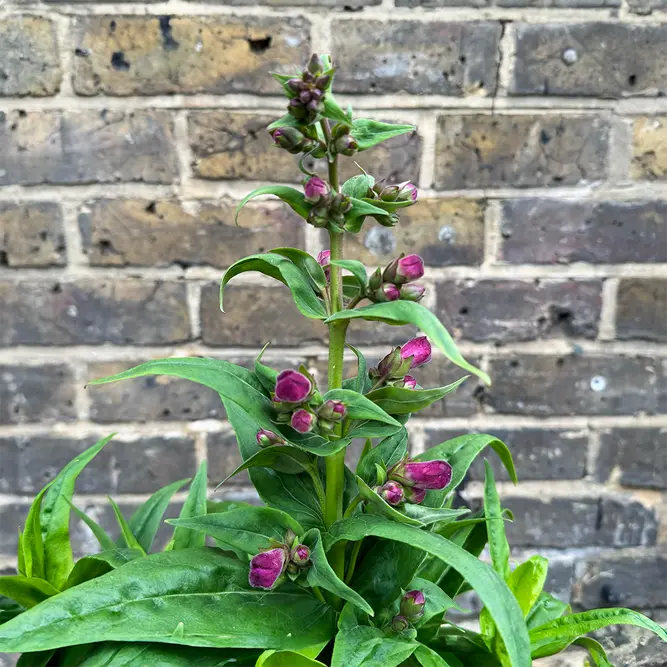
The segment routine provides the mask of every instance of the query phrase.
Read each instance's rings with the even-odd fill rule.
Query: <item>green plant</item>
[[[533,658],[556,654],[576,642],[587,648],[595,665],[609,665],[602,646],[583,635],[613,623],[631,623],[667,638],[665,630],[635,611],[614,608],[573,614],[568,606],[543,591],[548,562],[538,555],[512,569],[504,525],[512,516],[501,508],[491,467],[487,461],[483,511],[452,508],[453,493],[476,456],[490,447],[516,482],[514,465],[508,447],[489,434],[458,436],[410,460],[405,425],[411,415],[454,391],[464,379],[448,386],[423,390],[409,372],[431,360],[431,343],[454,364],[488,382],[486,375],[465,361],[443,325],[419,302],[425,290],[417,282],[424,270],[419,256],[400,257],[369,277],[362,263],[343,259],[344,234],[359,232],[367,216],[388,227],[398,223],[400,209],[417,201],[414,185],[378,183],[364,171],[340,184],[338,161],[414,128],[355,117],[338,106],[331,91],[334,75],[329,57],[313,56],[303,73],[292,76],[274,75],[289,99],[288,113],[270,127],[276,145],[300,157],[305,191],[283,186],[265,186],[248,195],[239,208],[253,197],[271,193],[293,208],[306,222],[329,232],[330,249],[315,258],[295,248],[279,248],[238,261],[223,275],[220,300],[229,281],[241,272],[258,271],[287,285],[302,315],[322,322],[329,330],[328,389],[320,391],[306,367],[279,373],[257,359],[252,369],[208,358],[176,358],[153,361],[93,384],[160,374],[176,376],[206,385],[220,394],[244,461],[235,473],[247,469],[264,506],[207,501],[207,467],[203,463],[193,480],[179,519],[171,521],[174,534],[164,552],[148,554],[171,496],[189,481],[180,480],[158,491],[127,520],[113,503],[122,536],[116,541],[72,503],[76,478],[84,467],[111,439],[107,437],[73,460],[35,499],[19,539],[18,575],[0,577],[0,651],[22,652],[21,665],[147,666],[218,665],[373,667],[415,666],[430,667],[529,667]],[[362,352],[350,347],[357,359],[357,375],[344,380],[343,363],[347,327],[352,319],[414,325],[426,334],[392,350],[371,370]],[[460,628],[447,619],[459,593],[472,589],[481,597],[480,633]],[[101,552],[74,562],[68,533],[71,512],[88,525],[100,543]],[[345,467],[345,451],[354,438],[366,441],[356,472]],[[327,159],[328,180],[312,175],[302,163],[305,156]],[[478,558],[488,543],[491,564]],[[207,535],[218,545],[205,547]]]

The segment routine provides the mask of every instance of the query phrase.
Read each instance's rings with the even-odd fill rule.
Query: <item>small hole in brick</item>
[[[125,60],[124,53],[121,51],[117,51],[112,54],[111,59],[111,65],[115,70],[120,71],[130,71],[130,63]]]
[[[465,306],[464,306],[459,309],[459,314],[463,315],[467,315],[469,312],[469,308]]]
[[[272,37],[268,35],[268,37],[256,39],[252,39],[248,38],[247,40],[251,52],[257,54],[262,54],[270,48]]]
[[[41,241],[46,241],[48,237],[48,232],[43,230],[39,233],[39,237]]]
[[[9,265],[8,257],[8,253],[5,251],[0,251],[0,266],[8,267]]]
[[[636,83],[636,76],[635,74],[631,74],[628,78],[628,83],[630,86],[634,86]]]
[[[156,202],[152,201],[145,207],[145,211],[149,213],[154,214],[156,213]]]
[[[87,57],[91,54],[89,49],[81,48],[76,48],[74,52],[76,57]]]
[[[117,25],[115,20],[112,20],[109,25],[109,28],[112,33],[115,32]]]
[[[57,283],[52,286],[51,291],[54,294],[58,294],[62,293],[62,286],[58,283]]]
[[[27,116],[27,112],[24,110],[20,109],[17,113],[20,118],[24,118]]]
[[[509,364],[511,368],[517,368],[520,366],[520,362],[517,360],[511,360]]]
[[[170,409],[166,408],[162,410],[162,415],[163,417],[167,417],[171,415],[171,413]]]
[[[565,359],[561,357],[556,360],[556,366],[559,367],[563,367],[565,363]]]

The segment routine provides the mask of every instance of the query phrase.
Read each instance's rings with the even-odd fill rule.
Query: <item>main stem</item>
[[[345,470],[345,448],[339,452],[325,459],[326,469],[326,491],[324,513],[325,524],[327,528],[343,516],[343,497]],[[343,379],[343,362],[345,343],[346,325],[343,321],[329,324],[328,390],[341,388]],[[343,310],[343,298],[341,268],[332,265],[330,269],[330,297],[332,314]],[[329,553],[330,564],[338,576],[343,580],[345,567],[345,542],[335,545]],[[330,261],[343,260],[343,234],[329,230],[330,252]],[[329,180],[332,190],[339,191],[338,167],[337,157],[329,158]],[[328,121],[324,120],[321,125],[328,144],[331,135]],[[342,423],[336,427],[336,434],[339,438],[342,434]]]

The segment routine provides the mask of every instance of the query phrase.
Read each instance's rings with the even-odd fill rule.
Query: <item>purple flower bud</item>
[[[401,185],[398,193],[396,197],[397,201],[407,201],[416,202],[418,197],[418,191],[416,186],[409,182]]]
[[[385,283],[378,289],[373,291],[369,296],[370,300],[376,303],[380,303],[398,300],[400,297],[400,289],[391,283]]]
[[[324,269],[325,277],[328,282],[330,279],[330,267],[329,269],[331,251],[327,249],[320,252],[317,256],[317,261]]]
[[[411,623],[417,622],[424,614],[424,609],[426,601],[422,591],[416,590],[409,590],[403,597],[400,604],[400,614],[406,618]]]
[[[404,500],[404,490],[401,485],[393,481],[388,481],[383,486],[378,489],[378,493],[389,505],[396,506],[400,505]]]
[[[308,202],[314,204],[319,202],[329,194],[329,186],[324,180],[318,177],[312,177],[307,180],[304,186],[305,197]]]
[[[392,630],[397,633],[401,633],[408,629],[410,626],[408,619],[400,615],[398,615],[393,618],[391,625]]]
[[[403,379],[403,388],[410,389],[415,389],[417,385],[417,382],[415,378],[409,375],[406,375]]]
[[[293,413],[290,423],[293,429],[300,433],[307,433],[313,430],[316,424],[317,420],[314,414],[311,413],[304,409],[299,409]]]
[[[402,359],[408,359],[412,356],[411,369],[413,369],[426,364],[431,361],[432,349],[427,337],[423,336],[409,340],[402,346],[400,354]]]
[[[413,283],[411,284],[402,285],[400,289],[400,299],[415,302],[419,302],[423,297],[425,293],[425,286]]]
[[[250,585],[254,588],[261,588],[267,590],[272,590],[280,583],[280,579],[288,563],[288,553],[285,547],[279,547],[259,553],[253,557],[250,564],[249,581]]]
[[[274,397],[275,401],[298,404],[306,400],[310,394],[313,388],[310,379],[301,373],[290,369],[281,372],[277,378]]]
[[[294,93],[298,93],[302,90],[304,85],[302,80],[298,78],[293,78],[286,81],[286,86]]]
[[[310,91],[306,90],[304,90],[299,93],[299,97],[300,101],[306,104],[311,101],[311,95]]]
[[[426,494],[426,490],[418,487],[405,487],[404,491],[405,493],[405,498],[406,502],[413,504],[420,504],[424,501]]]
[[[389,478],[407,486],[430,490],[440,490],[445,488],[451,480],[452,476],[452,468],[450,464],[443,460],[438,460],[422,462],[412,461],[401,461],[393,467],[388,473]]]
[[[424,275],[424,263],[421,257],[415,254],[411,254],[397,259],[387,266],[383,273],[383,280],[399,285],[419,279]]]
[[[358,149],[358,142],[349,134],[344,134],[334,142],[334,152],[347,156],[353,155]]]
[[[340,421],[346,416],[347,410],[345,406],[341,401],[335,400],[326,400],[318,410],[318,415],[325,420],[334,421]]]
[[[292,551],[291,555],[291,559],[293,563],[300,567],[304,567],[309,563],[310,557],[310,549],[305,545],[301,544],[297,544]]]
[[[278,435],[274,432],[270,430],[266,429],[261,429],[256,435],[256,440],[258,445],[263,448],[275,445],[280,445],[285,444],[285,440]]]
[[[303,120],[307,118],[309,114],[308,110],[298,98],[294,98],[289,101],[288,106],[288,112],[298,120]]]

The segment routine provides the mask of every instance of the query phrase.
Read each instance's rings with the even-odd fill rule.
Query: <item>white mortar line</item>
[[[419,171],[419,185],[420,191],[427,191],[432,187],[434,180],[436,152],[437,120],[437,114],[425,111],[421,111],[418,116],[417,129],[422,142],[421,149],[421,159]]]
[[[603,341],[613,341],[616,334],[617,295],[618,291],[619,280],[615,278],[611,278],[604,281],[603,285],[602,300],[602,308],[600,317],[598,338]]]

